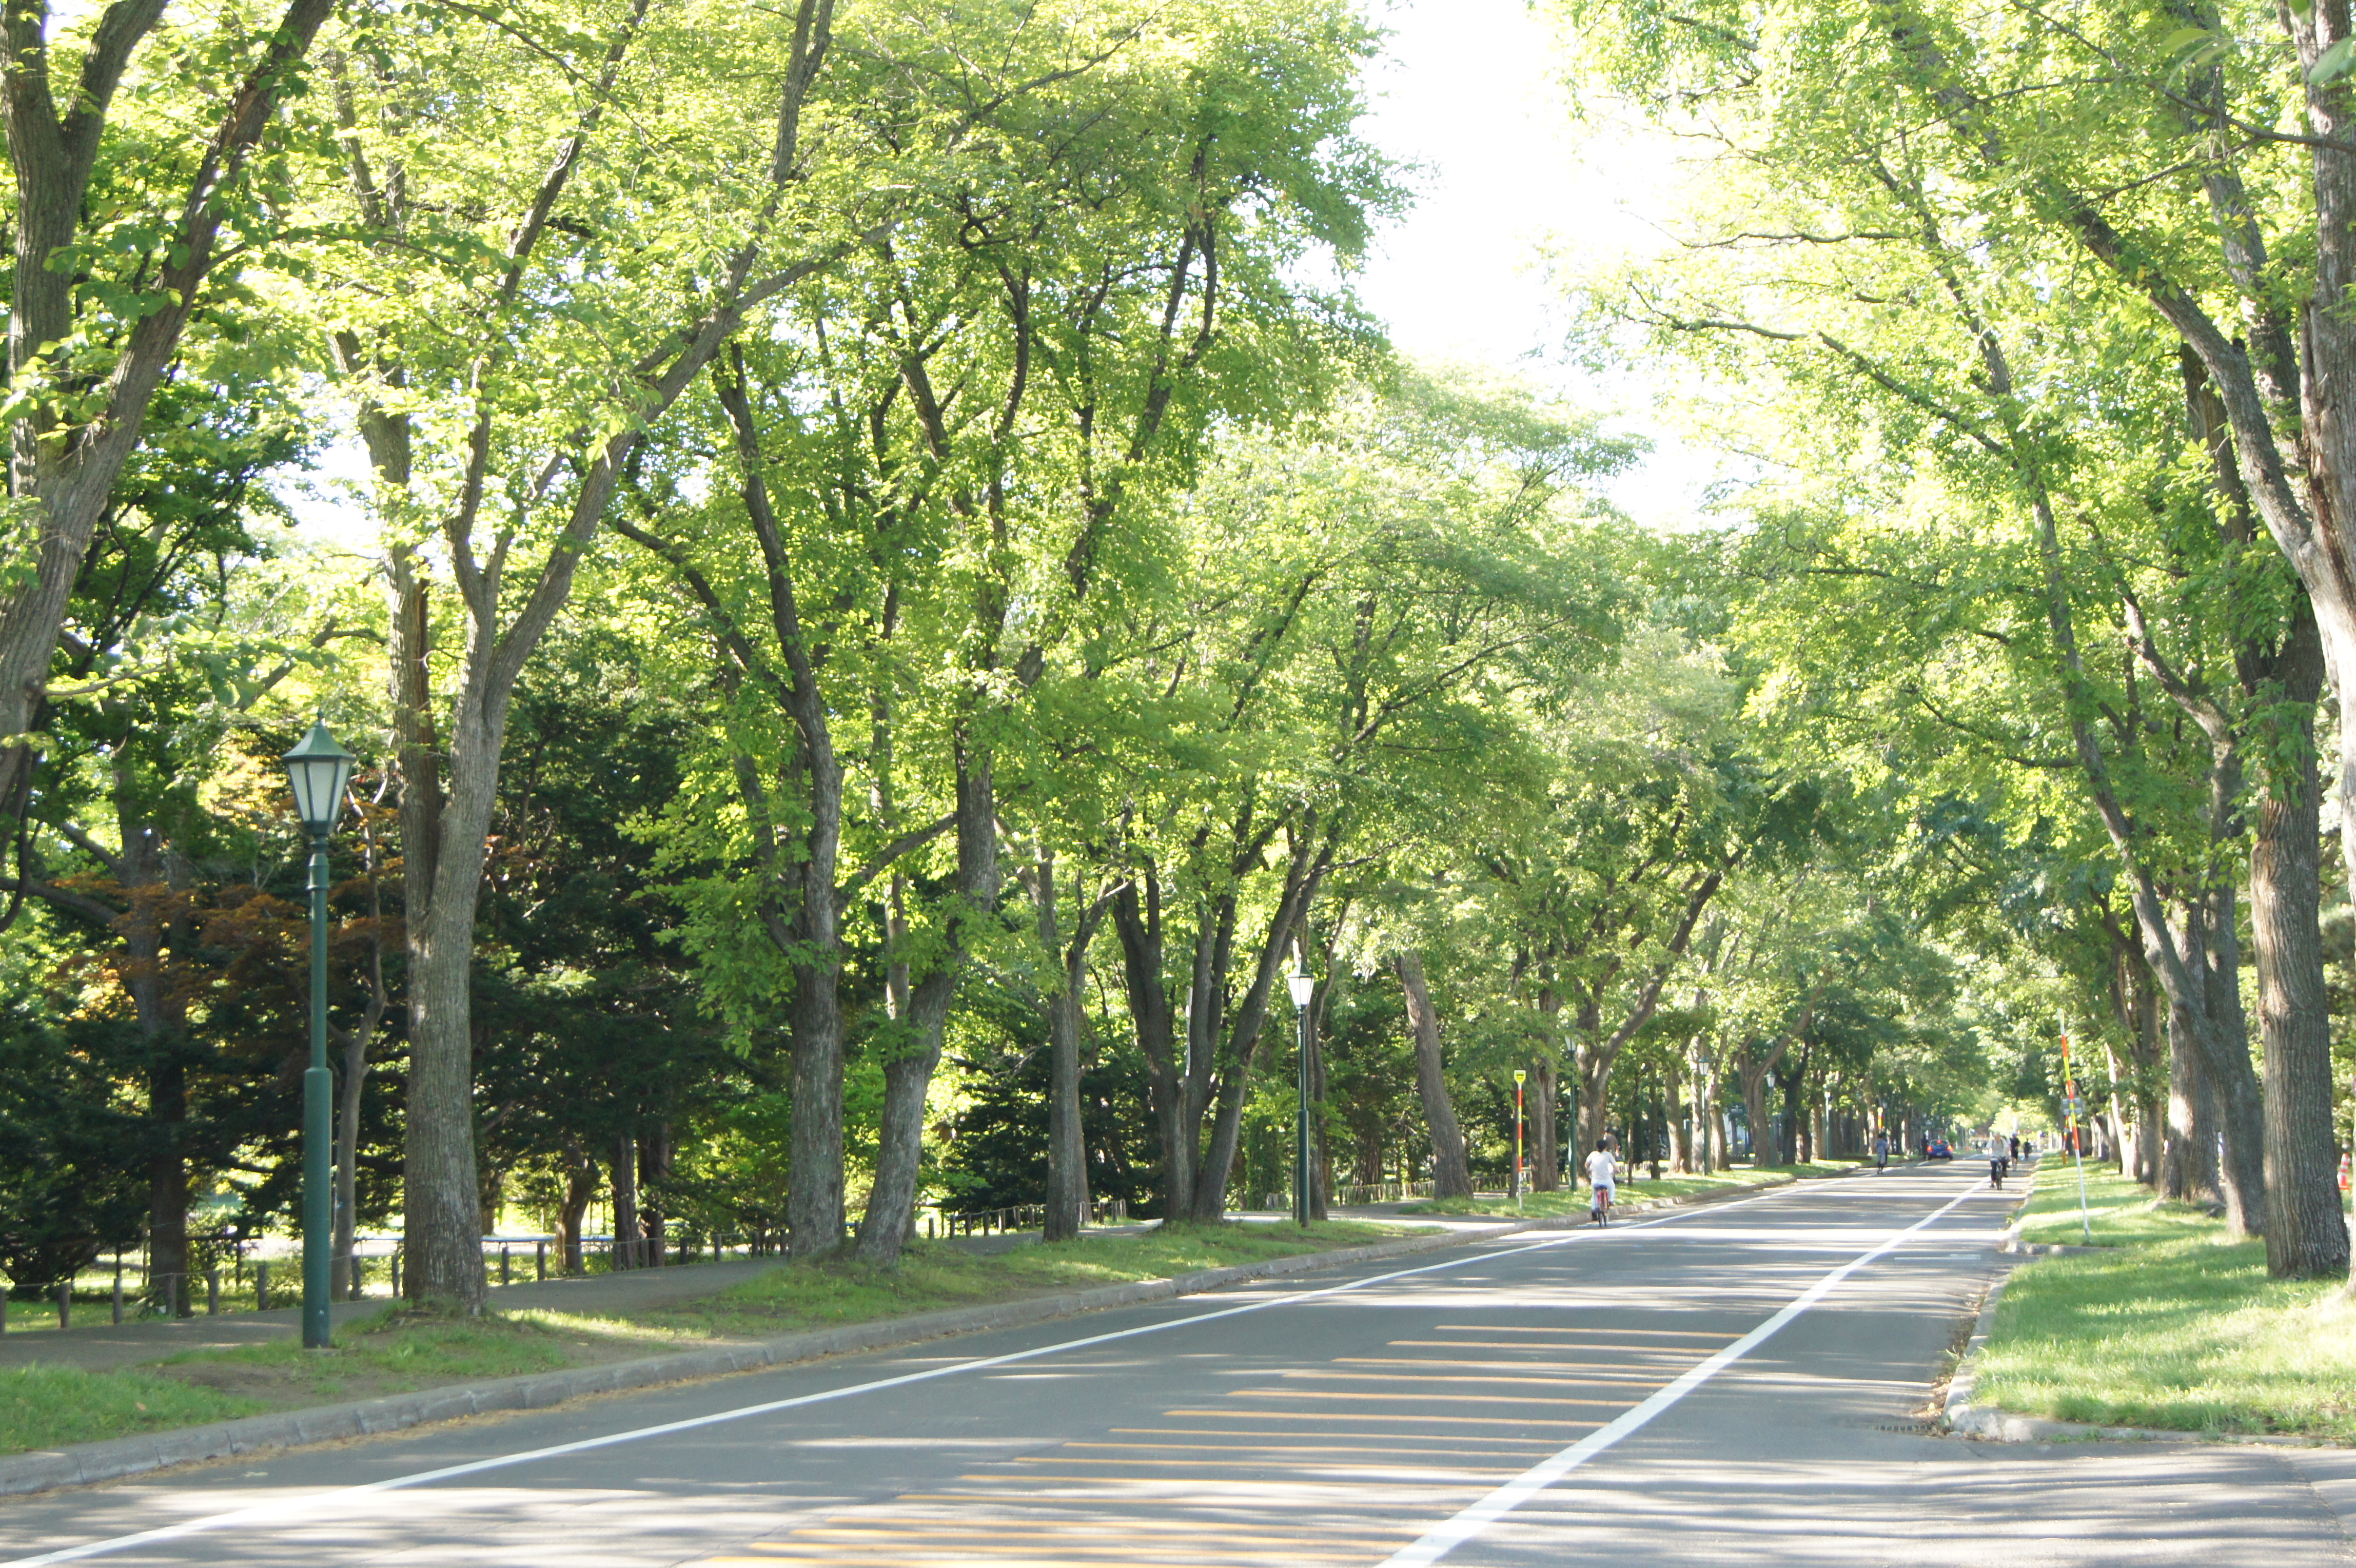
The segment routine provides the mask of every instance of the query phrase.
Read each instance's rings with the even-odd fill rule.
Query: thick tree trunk
[[[2161,1194],[2171,1200],[2206,1205],[2221,1202],[2219,1192],[2215,1096],[2209,1083],[2195,1037],[2198,1026],[2185,1008],[2170,1006],[2168,1032],[2170,1070],[2167,1133],[2162,1160]]]
[[[2301,1278],[2345,1273],[2350,1265],[2350,1236],[2338,1193],[2329,1018],[2320,934],[2319,775],[2313,750],[2311,708],[2303,707],[2272,760],[2268,793],[2257,809],[2249,877],[2259,984],[2259,1018],[2264,1054],[2265,1232],[2269,1273],[2276,1277]],[[2311,677],[2283,694],[2294,703],[2310,703],[2320,691],[2320,649],[2308,665]]]
[[[2247,1021],[2241,999],[2241,963],[2237,930],[2238,890],[2229,880],[2210,890],[2207,923],[2210,970],[2203,987],[2209,1013],[2209,1028],[2202,1041],[2210,1080],[2214,1091],[2222,1145],[2219,1167],[2221,1193],[2228,1231],[2244,1237],[2265,1233],[2266,1205],[2264,1097],[2250,1054]]]
[[[1418,1090],[1431,1139],[1436,1197],[1472,1197],[1472,1187],[1463,1139],[1444,1076],[1440,1026],[1419,953],[1411,950],[1397,955],[1393,965],[1401,982],[1408,1018],[1414,1038]]]
[[[845,1042],[835,962],[796,964],[795,993],[790,1013],[792,1089],[787,1215],[791,1257],[799,1261],[826,1254],[841,1244],[845,1227],[843,1091]]]
[[[449,793],[436,827],[431,897],[420,907],[415,875],[410,878],[408,991],[410,1063],[405,1092],[404,1208],[405,1290],[411,1299],[442,1301],[472,1316],[486,1306],[487,1283],[481,1247],[480,1195],[475,1137],[470,1006],[475,916],[492,812],[505,702],[497,714],[463,707],[453,727]]]

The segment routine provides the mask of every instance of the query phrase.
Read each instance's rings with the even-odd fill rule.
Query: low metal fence
[[[60,1330],[94,1313],[114,1325],[143,1317],[173,1317],[284,1308],[299,1305],[302,1285],[300,1241],[281,1238],[252,1238],[226,1232],[198,1232],[188,1236],[191,1253],[212,1260],[178,1272],[152,1270],[142,1254],[129,1251],[101,1256],[67,1276],[37,1283],[37,1303],[9,1299],[9,1292],[36,1282],[0,1280],[0,1332],[7,1327],[11,1311],[55,1315]],[[704,1256],[755,1255],[755,1243],[734,1232],[673,1227],[662,1240],[593,1235],[582,1237],[582,1260],[612,1270],[659,1267]],[[397,1235],[356,1236],[350,1255],[338,1262],[341,1299],[399,1298],[402,1294],[402,1239]],[[562,1237],[544,1234],[481,1238],[487,1275],[498,1285],[544,1281],[563,1272]]]
[[[927,1238],[987,1235],[1044,1230],[1046,1213],[1044,1205],[1018,1205],[989,1209],[953,1212],[936,1210],[926,1214]],[[1128,1223],[1126,1198],[1093,1199],[1088,1206],[1088,1224],[1113,1225]]]

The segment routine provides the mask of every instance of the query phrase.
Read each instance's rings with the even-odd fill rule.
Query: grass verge
[[[1069,1242],[1026,1244],[982,1256],[943,1243],[915,1242],[894,1271],[873,1270],[849,1258],[822,1260],[756,1277],[704,1299],[660,1306],[633,1315],[634,1321],[682,1332],[754,1337],[1184,1274],[1207,1269],[1365,1244],[1410,1233],[1400,1228],[1353,1221],[1330,1221],[1302,1229],[1290,1224],[1225,1223],[1112,1236],[1085,1235]]]
[[[2019,1219],[2020,1239],[2040,1243],[2088,1244],[2113,1247],[2185,1240],[2218,1230],[2217,1222],[2197,1207],[2164,1202],[2148,1188],[2114,1172],[2089,1169],[2085,1174],[2085,1225],[2082,1228],[2078,1178],[2064,1156],[2048,1156],[2038,1175],[2037,1186]]]
[[[71,1367],[35,1365],[0,1370],[0,1454],[14,1454],[142,1434],[258,1413],[264,1407],[257,1402],[189,1384],[145,1369],[96,1373]]]
[[[2356,1443],[2356,1306],[2340,1299],[2338,1281],[2281,1282],[2266,1276],[2263,1242],[2228,1240],[2222,1222],[2191,1207],[2161,1202],[2130,1180],[2088,1173],[2088,1211],[2099,1251],[2046,1259],[2019,1267],[2008,1283],[1981,1357],[1976,1399],[2019,1413],[2074,1422],[2219,1434],[2281,1434]],[[2075,1176],[2057,1166],[2048,1173],[2024,1212],[2023,1237],[2076,1244],[2081,1237]]]
[[[1787,1177],[1837,1175],[1855,1167],[1857,1162],[1836,1161],[1767,1167],[1739,1166],[1709,1176],[1665,1176],[1657,1181],[1624,1176],[1619,1187],[1615,1213],[1660,1200],[1760,1185]],[[1526,1194],[1518,1210],[1512,1196],[1482,1195],[1470,1198],[1433,1199],[1400,1209],[1401,1215],[1440,1215],[1547,1218],[1588,1213],[1590,1197],[1585,1189]]]

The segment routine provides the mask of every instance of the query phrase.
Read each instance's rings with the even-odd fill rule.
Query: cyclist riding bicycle
[[[1592,1191],[1590,1219],[1596,1225],[1608,1225],[1610,1209],[1616,1187],[1615,1163],[1607,1140],[1599,1140],[1594,1152],[1587,1159],[1587,1170]]]

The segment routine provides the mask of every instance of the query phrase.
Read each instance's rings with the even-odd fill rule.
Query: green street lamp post
[[[309,884],[311,942],[311,1062],[304,1076],[303,1285],[303,1343],[306,1348],[327,1348],[331,1344],[332,1137],[333,1078],[327,1065],[327,929],[329,836],[338,822],[353,761],[320,721],[299,746],[284,757],[299,819],[310,838]]]
[[[1304,1228],[1311,1222],[1310,1179],[1310,1088],[1307,1014],[1316,980],[1304,968],[1288,977],[1289,988],[1296,1007],[1298,1104],[1294,1171],[1294,1219]]]

